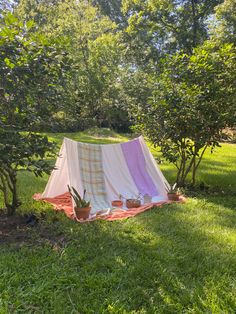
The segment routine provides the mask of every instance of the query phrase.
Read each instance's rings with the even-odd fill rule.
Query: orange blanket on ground
[[[145,211],[155,206],[160,206],[164,204],[172,203],[172,201],[161,201],[163,202],[153,203],[149,203],[141,206],[137,208],[131,208],[126,210],[119,208],[112,209],[109,214],[105,215],[101,212],[103,211],[97,213],[97,215],[90,219],[89,219],[85,221],[90,221],[98,219],[108,220],[109,221],[118,220],[122,219],[136,216],[136,215]],[[53,198],[41,198],[41,194],[36,194],[32,197],[36,200],[41,200],[49,203],[53,205],[56,210],[62,210],[70,219],[77,220],[80,222],[86,222],[76,219],[73,209],[72,201],[69,192],[67,192],[63,194]],[[179,202],[183,202],[185,198],[181,198]]]

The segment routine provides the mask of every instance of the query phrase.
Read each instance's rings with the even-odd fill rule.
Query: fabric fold
[[[153,197],[158,195],[158,192],[154,183],[151,177],[148,173],[146,167],[146,163],[144,155],[141,147],[139,138],[132,141],[120,144],[130,173],[136,185],[139,192],[140,194],[144,196],[145,194],[149,195]]]

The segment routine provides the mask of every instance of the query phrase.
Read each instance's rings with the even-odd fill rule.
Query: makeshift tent
[[[60,208],[63,208],[63,195],[68,194],[68,185],[74,187],[82,196],[84,189],[86,190],[86,198],[91,201],[92,211],[92,215],[98,211],[111,208],[111,202],[117,199],[121,196],[125,199],[141,197],[142,203],[145,196],[149,196],[151,203],[160,203],[168,201],[166,187],[169,185],[159,168],[148,148],[142,136],[132,140],[124,143],[114,144],[106,144],[102,145],[94,144],[80,143],[67,138],[64,138],[56,164],[47,184],[46,188],[41,197],[43,199],[53,203],[53,199],[57,199],[61,200]],[[67,205],[65,200],[64,208]],[[124,205],[123,209],[127,209]]]

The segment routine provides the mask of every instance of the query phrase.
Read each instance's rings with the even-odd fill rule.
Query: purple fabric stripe
[[[139,139],[135,139],[135,140],[121,144],[122,151],[124,156],[130,173],[140,193],[143,195],[147,194],[151,196],[157,196],[158,194],[157,190],[152,179],[149,175],[146,170],[146,164],[145,159]]]

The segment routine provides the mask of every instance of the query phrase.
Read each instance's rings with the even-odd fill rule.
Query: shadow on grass
[[[220,172],[224,172],[227,174],[225,175],[231,174],[235,174],[236,172],[236,170],[234,170],[230,169],[228,164],[223,161],[222,162],[218,161],[208,160],[206,160],[202,162],[199,168],[199,171],[202,172],[213,171],[217,172],[217,175]],[[236,164],[236,156],[235,158],[231,157],[230,159],[231,159],[230,165]]]
[[[230,312],[236,308],[236,299],[233,293],[234,277],[236,270],[236,247],[232,245],[236,230],[226,230],[225,224],[231,221],[236,221],[236,215],[232,207],[226,208],[221,212],[209,205],[206,210],[194,208],[193,204],[178,205],[174,204],[154,209],[135,218],[120,222],[97,221],[89,224],[78,224],[60,217],[60,221],[45,222],[48,229],[46,234],[40,225],[32,235],[35,240],[35,248],[31,247],[29,251],[24,250],[19,265],[13,265],[14,271],[19,270],[22,262],[29,263],[30,274],[21,269],[20,276],[26,276],[25,283],[34,275],[35,281],[34,291],[29,301],[26,296],[30,288],[24,287],[25,295],[21,296],[22,309],[26,309],[26,305],[33,304],[46,312],[64,305],[60,313],[69,313],[74,309],[82,313],[130,313],[136,311],[135,313],[179,313],[187,311],[218,313],[223,311]],[[45,275],[47,279],[46,290],[41,290],[40,300],[36,291],[45,281]],[[36,254],[37,260],[31,265],[31,261],[27,260],[32,254]],[[37,233],[46,239],[40,243],[37,239]],[[50,290],[55,292],[49,300],[47,297]],[[44,266],[43,271],[39,266],[42,262]],[[196,206],[203,205],[196,202]],[[59,235],[58,242],[55,235]],[[14,295],[18,293],[16,288]],[[66,288],[68,293],[64,293]]]
[[[210,159],[204,159],[201,164],[197,172],[196,180],[197,184],[204,182],[204,184],[209,185],[211,190],[221,191],[223,190],[225,194],[231,195],[236,193],[236,167],[233,166],[236,165],[236,157],[230,156],[230,154],[228,158],[229,162],[223,161],[214,161]],[[167,163],[168,162],[164,162],[159,165],[165,177],[166,177],[170,184],[174,184],[176,179],[176,175],[177,171],[174,166]],[[187,182],[190,182],[191,179],[189,174]],[[225,158],[227,161],[227,156]]]
[[[207,295],[206,290],[208,290],[212,297],[216,299],[215,308],[216,313],[224,308],[229,311],[236,308],[236,298],[232,294],[230,286],[234,285],[234,277],[236,270],[236,248],[233,244],[236,239],[236,213],[232,207],[228,208],[225,213],[221,210],[214,211],[214,215],[204,222],[204,212],[200,220],[197,213],[191,218],[185,210],[172,205],[166,213],[164,208],[159,211],[161,215],[157,224],[151,216],[147,219],[140,217],[143,226],[157,237],[161,239],[157,245],[151,246],[147,253],[153,260],[153,267],[159,269],[155,274],[161,279],[159,283],[166,295],[177,307],[173,306],[173,311],[178,309],[177,304],[183,306],[182,310],[195,302],[196,307],[199,311],[208,310],[214,310],[214,306],[207,302]],[[210,214],[205,212],[206,217]]]
[[[209,184],[213,186],[223,187],[221,188],[223,189],[227,189],[232,191],[236,191],[236,167],[233,165],[236,165],[236,156],[233,156],[229,154],[230,155],[225,155],[223,156],[224,160],[223,161],[219,161],[213,160],[208,158],[203,160],[198,170],[197,179],[200,180],[204,181]]]

